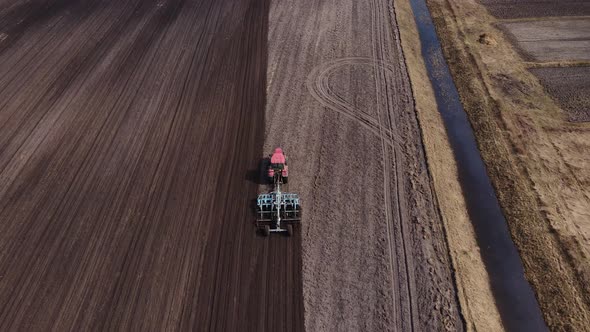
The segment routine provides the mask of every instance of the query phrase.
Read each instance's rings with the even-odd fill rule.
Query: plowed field
[[[253,230],[250,202],[256,195],[257,184],[246,176],[257,165],[262,153],[266,75],[268,1],[169,0],[165,1],[100,1],[37,0],[31,1],[0,1],[0,129],[0,331],[171,330],[301,330],[302,318],[299,238],[258,238]]]

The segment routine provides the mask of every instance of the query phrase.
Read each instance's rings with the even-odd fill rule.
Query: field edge
[[[449,248],[455,282],[463,319],[468,331],[499,331],[504,330],[498,310],[491,290],[489,277],[479,251],[473,226],[470,221],[458,176],[457,167],[442,118],[439,113],[434,94],[422,55],[417,27],[409,0],[398,0],[393,2],[400,33],[403,54],[411,84],[413,98],[426,154],[426,159],[440,212],[446,239]]]
[[[585,270],[579,270],[582,253],[577,245],[567,245],[566,240],[549,218],[552,200],[546,188],[540,188],[539,184],[544,165],[540,166],[541,156],[534,156],[535,151],[541,151],[541,143],[549,141],[547,128],[556,128],[564,122],[563,113],[545,92],[534,76],[526,71],[525,62],[519,60],[516,52],[500,31],[495,27],[494,20],[482,5],[472,0],[461,2],[453,0],[427,0],[447,62],[450,68],[464,107],[473,128],[479,148],[507,220],[510,231],[522,259],[526,276],[533,288],[547,324],[551,330],[565,330],[588,331],[590,324],[588,295],[583,282]],[[497,58],[490,60],[496,53],[509,56],[508,60]],[[539,146],[529,146],[525,143],[535,139],[539,140]],[[489,38],[489,43],[481,43],[482,37]],[[546,152],[555,147],[547,143]],[[522,112],[528,108],[535,110],[528,113]]]

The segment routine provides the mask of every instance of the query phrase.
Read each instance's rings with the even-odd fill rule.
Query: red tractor
[[[268,177],[273,180],[273,185],[280,184],[288,184],[288,170],[287,159],[281,148],[276,148],[273,153],[270,157],[270,164],[268,170]]]
[[[300,200],[298,194],[283,192],[280,187],[288,182],[288,170],[286,157],[281,148],[276,148],[270,159],[270,164],[267,171],[268,177],[273,180],[273,186],[271,192],[258,195],[256,211],[257,214],[256,225],[263,235],[267,236],[271,233],[287,233],[290,237],[293,233],[293,227],[299,224],[301,220],[301,211]]]

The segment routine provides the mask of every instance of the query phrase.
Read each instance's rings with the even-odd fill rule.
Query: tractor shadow
[[[257,198],[255,198],[250,200],[249,209],[251,213],[251,217],[254,218],[254,223],[255,223],[257,216]]]
[[[245,180],[256,185],[261,185],[268,186],[272,184],[267,175],[267,170],[270,164],[270,157],[260,159],[257,169],[252,169],[247,171],[245,175]],[[256,225],[257,211],[257,198],[252,198],[249,203],[250,217],[251,215],[253,225]],[[256,229],[257,235],[262,236],[261,229]]]
[[[246,181],[259,185],[271,185],[272,181],[268,178],[267,174],[267,170],[270,164],[270,157],[265,157],[267,158],[262,158],[259,162],[257,169],[248,170],[246,173],[245,178]]]

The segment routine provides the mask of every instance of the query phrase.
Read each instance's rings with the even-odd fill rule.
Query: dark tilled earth
[[[0,0],[0,331],[175,330],[295,330],[303,329],[300,239],[277,237],[265,239],[255,236],[249,205],[257,190],[257,182],[246,175],[256,168],[263,151],[268,0],[132,0],[128,1],[68,0]]]
[[[569,120],[575,122],[586,122],[590,121],[590,67],[567,67],[565,68],[534,68],[530,69],[540,80],[551,96],[556,99],[561,106],[568,114]]]
[[[515,18],[539,17],[554,16],[581,16],[590,15],[590,0],[502,0],[480,0],[480,2],[486,6],[492,15],[502,19]]]

